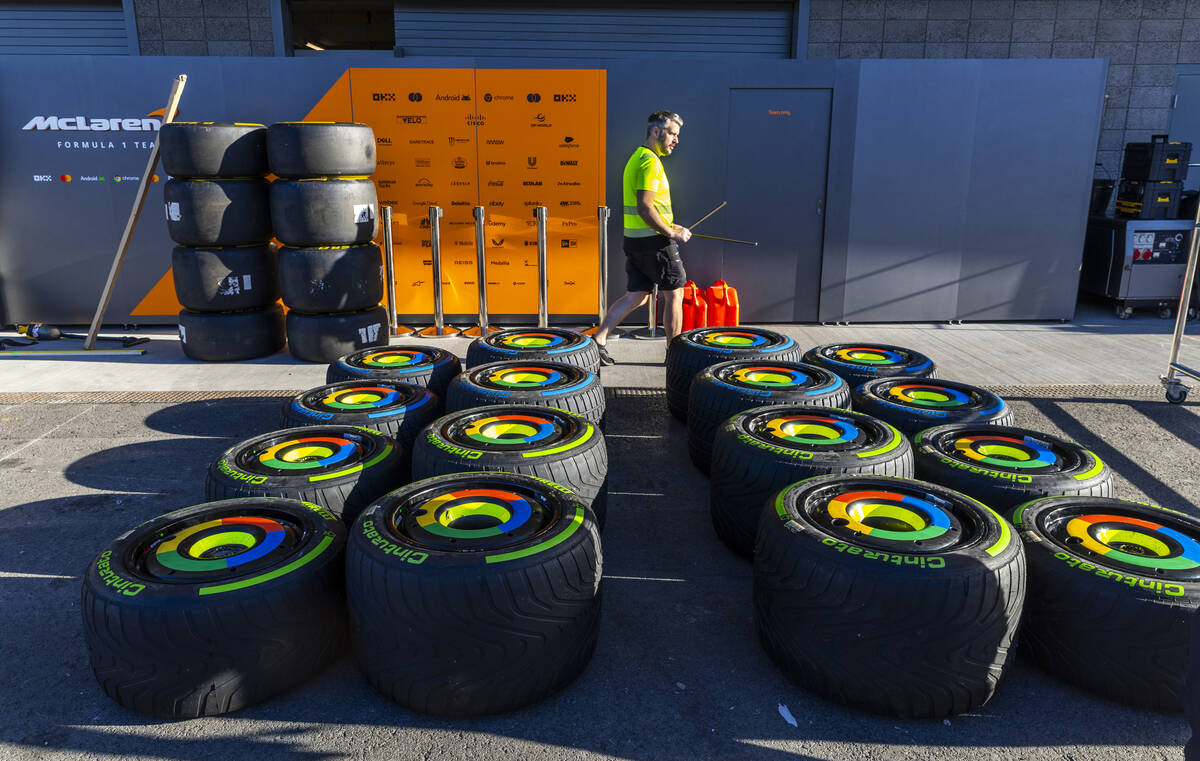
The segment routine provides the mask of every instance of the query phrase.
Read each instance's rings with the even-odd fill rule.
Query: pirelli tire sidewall
[[[285,320],[282,308],[277,302],[261,309],[232,312],[198,312],[185,309],[180,311],[178,328],[183,352],[190,360],[222,362],[249,360],[274,354],[282,349],[286,341]]]
[[[682,422],[687,422],[688,400],[691,384],[697,373],[710,366],[727,361],[757,359],[800,362],[800,352],[793,339],[785,335],[763,329],[749,327],[743,328],[732,327],[728,328],[699,328],[683,332],[672,339],[668,345],[665,359],[667,404],[670,413]],[[752,336],[754,340],[761,341],[760,345],[711,345],[704,342],[705,338],[718,331],[745,333]]]
[[[590,336],[569,329],[552,328],[520,328],[508,329],[476,338],[468,346],[465,359],[465,366],[470,369],[486,364],[504,361],[537,361],[560,362],[574,365],[594,374],[599,374],[600,368],[599,350]],[[521,345],[522,339],[529,342]]]
[[[356,311],[376,307],[384,298],[384,275],[382,252],[374,242],[351,246],[299,247],[282,246],[278,255],[279,289],[283,302],[291,309],[309,313],[327,313]]]
[[[853,392],[853,405],[855,410],[883,419],[911,437],[927,428],[953,423],[978,423],[999,426],[1011,426],[1013,422],[1012,410],[1003,399],[988,390],[963,383],[919,377],[895,376],[862,382]],[[924,384],[943,390],[952,395],[956,393],[967,400],[959,406],[940,407],[901,403],[889,397],[889,390],[902,386]]]
[[[413,442],[419,430],[442,414],[441,400],[426,388],[388,379],[369,381],[344,381],[320,386],[298,394],[284,404],[281,416],[281,428],[304,427],[314,425],[346,425],[372,428],[393,438],[403,447],[406,460],[410,461]],[[371,405],[370,401],[347,404],[338,402],[341,395],[353,395],[357,390],[373,396],[373,400],[382,400],[381,404]],[[390,394],[396,397],[391,400],[387,399]]]
[[[1007,516],[1021,503],[1042,497],[1076,495],[1103,497],[1113,497],[1113,475],[1111,469],[1094,453],[1070,441],[1043,433],[1010,427],[967,423],[938,426],[921,431],[914,438],[914,460],[917,477],[964,492]],[[1061,467],[1057,470],[1041,472],[974,461],[957,452],[954,447],[955,440],[972,433],[1021,439],[1032,436]]]
[[[388,378],[427,388],[445,401],[448,384],[461,372],[461,363],[457,356],[440,348],[422,345],[396,345],[383,348],[367,348],[354,351],[331,362],[326,372],[326,382],[331,383],[346,380],[367,380],[377,378]],[[383,361],[390,357],[404,359],[397,362]]]
[[[1018,507],[1012,517],[1029,559],[1029,589],[1022,626],[1022,651],[1043,669],[1090,692],[1122,704],[1175,713],[1184,708],[1184,677],[1188,667],[1191,620],[1200,606],[1200,581],[1117,566],[1094,553],[1073,549],[1078,546],[1050,538],[1043,523],[1057,512],[1082,508],[1091,514],[1130,513],[1150,522],[1165,524],[1195,540],[1200,537],[1200,519],[1161,507],[1112,498],[1066,496],[1035,499]]]
[[[279,299],[276,254],[273,244],[257,244],[248,246],[196,248],[174,247],[172,254],[172,278],[177,299],[185,309],[203,312],[220,312],[262,308],[269,306]]]
[[[376,144],[373,130],[369,125],[356,123],[282,122],[271,125],[267,131],[265,142],[265,150],[271,171],[279,177],[288,178],[367,175],[373,174],[377,166]]]
[[[321,507],[291,499],[255,498],[202,503],[156,517],[117,537],[92,559],[83,575],[81,606],[85,640],[94,674],[103,690],[119,704],[145,715],[175,719],[227,713],[257,703],[300,684],[341,654],[345,637],[343,559],[346,531],[338,517]],[[256,567],[223,571],[219,579],[188,580],[175,577],[168,581],[147,572],[137,564],[149,548],[174,534],[173,526],[200,524],[233,513],[276,516],[299,529],[300,540],[277,559]]]
[[[386,308],[380,306],[355,312],[319,314],[308,314],[293,310],[288,312],[286,318],[286,331],[289,351],[297,359],[308,362],[323,363],[335,362],[338,358],[367,347],[387,345],[389,339]]]
[[[271,183],[269,199],[270,217],[277,238],[287,246],[306,247],[365,244],[379,235],[377,192],[374,182],[364,175],[341,177],[317,177],[301,179],[278,179]]]
[[[462,373],[450,381],[446,394],[446,411],[450,412],[492,404],[517,404],[564,409],[599,425],[606,409],[604,391],[598,375],[577,366],[562,362],[506,361],[480,365]],[[527,367],[530,374],[543,378],[560,379],[549,384],[544,390],[535,385],[525,386],[505,386],[493,379],[506,373],[517,373]]]
[[[163,170],[173,178],[259,177],[268,174],[266,142],[267,128],[259,124],[174,122],[163,124],[159,132],[158,140]]]
[[[831,700],[874,713],[911,718],[939,718],[975,710],[989,699],[1014,655],[1018,621],[1025,592],[1025,559],[1022,544],[1004,519],[974,500],[940,486],[912,480],[875,476],[821,476],[788,486],[764,511],[759,526],[754,563],[755,618],[762,645],[777,665],[807,688]],[[968,530],[941,535],[958,541],[940,548],[920,550],[909,540],[890,552],[855,538],[848,529],[835,534],[818,523],[804,509],[805,499],[818,499],[830,488],[915,489],[946,501]]]
[[[814,347],[804,353],[802,361],[823,367],[840,376],[854,389],[866,381],[896,376],[922,377],[931,378],[936,377],[936,366],[928,356],[907,348],[891,345],[859,342],[861,343],[829,344]],[[886,364],[874,364],[853,361],[848,358],[838,356],[838,351],[860,348],[868,350],[877,350],[881,356],[896,355],[894,362]]]
[[[232,246],[267,243],[273,235],[269,199],[269,183],[261,178],[213,179],[172,179],[163,184],[163,189],[168,235],[180,246],[195,247]]]
[[[429,478],[395,490],[366,508],[350,531],[346,566],[351,635],[359,665],[369,682],[385,696],[414,710],[433,715],[466,716],[494,714],[523,707],[563,688],[587,666],[596,645],[601,604],[602,549],[595,517],[590,509],[556,485],[529,477],[504,473],[469,473]],[[490,549],[456,552],[424,544],[398,530],[397,512],[413,495],[430,488],[507,488],[514,484],[538,490],[544,503],[557,505],[557,516],[534,535]]]

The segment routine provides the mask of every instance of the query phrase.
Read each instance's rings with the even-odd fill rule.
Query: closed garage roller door
[[[26,2],[0,2],[0,54],[58,54],[131,55],[126,22],[121,1],[93,2],[57,2],[53,0],[30,0]]]

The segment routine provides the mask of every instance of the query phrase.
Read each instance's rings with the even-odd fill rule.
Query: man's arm
[[[640,190],[636,191],[637,199],[637,207],[639,215],[654,229],[667,238],[680,242],[687,242],[691,236],[690,230],[681,226],[667,223],[658,212],[654,205],[655,191],[651,190]]]

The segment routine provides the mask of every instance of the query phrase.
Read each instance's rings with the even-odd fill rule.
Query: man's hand
[[[671,234],[669,237],[673,240],[683,243],[686,243],[692,236],[692,232],[687,228],[679,225],[671,224]]]

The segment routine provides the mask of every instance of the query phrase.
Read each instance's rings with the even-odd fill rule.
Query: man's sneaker
[[[603,365],[615,365],[615,360],[608,352],[605,345],[601,344],[597,344],[598,352],[600,360]]]

